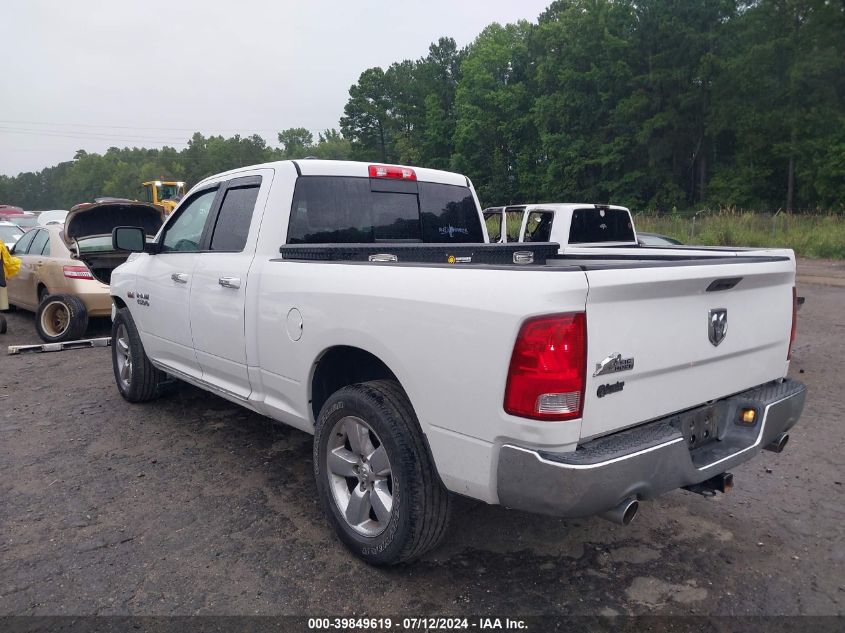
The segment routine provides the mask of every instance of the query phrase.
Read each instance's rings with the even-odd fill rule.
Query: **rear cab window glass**
[[[226,191],[218,213],[210,244],[210,250],[215,251],[240,252],[245,248],[260,184],[238,187],[230,187]]]
[[[524,242],[547,242],[551,241],[551,230],[554,217],[553,212],[533,211],[529,213],[526,223]]]
[[[616,209],[584,208],[574,210],[570,227],[569,244],[576,244],[610,242],[635,242],[634,232],[630,216],[627,211]]]
[[[422,182],[394,182],[355,177],[303,176],[297,180],[291,212],[287,244],[403,242],[445,243],[483,243],[483,232],[476,204],[468,187]]]
[[[476,204],[468,187],[422,182],[419,183],[420,213],[424,242],[459,242],[472,243],[483,242],[483,233]]]

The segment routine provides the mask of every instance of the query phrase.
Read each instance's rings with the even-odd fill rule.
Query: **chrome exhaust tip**
[[[637,499],[632,497],[623,501],[615,507],[599,515],[600,517],[617,524],[626,526],[630,524],[638,513],[639,503]]]
[[[785,448],[789,440],[789,435],[786,433],[784,433],[779,436],[771,443],[764,448],[769,451],[777,453],[781,453]]]

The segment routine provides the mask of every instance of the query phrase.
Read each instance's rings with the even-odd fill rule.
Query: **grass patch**
[[[845,259],[845,217],[838,215],[798,215],[782,213],[775,215],[724,210],[717,212],[698,214],[693,223],[693,217],[689,215],[654,216],[642,214],[635,216],[635,225],[637,230],[664,234],[675,238],[687,244],[718,246],[780,247],[793,249],[797,255],[810,258]]]

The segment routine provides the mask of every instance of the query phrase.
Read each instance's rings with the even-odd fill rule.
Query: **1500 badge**
[[[149,306],[149,293],[137,293],[130,291],[127,294],[127,298],[132,299],[136,299],[137,304],[143,306]]]

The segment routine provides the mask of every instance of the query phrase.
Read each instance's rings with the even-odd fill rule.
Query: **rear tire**
[[[321,507],[341,540],[356,556],[373,565],[390,565],[412,561],[437,546],[447,531],[451,507],[451,497],[440,480],[409,399],[396,381],[376,380],[344,387],[333,394],[324,404],[315,427],[314,448],[314,472]]]
[[[111,344],[113,371],[117,387],[122,397],[128,401],[134,403],[152,400],[160,396],[166,383],[166,374],[153,366],[145,352],[136,326],[128,308],[121,308],[117,312],[112,325]]]
[[[63,294],[51,295],[47,294],[39,304],[36,313],[36,329],[40,338],[48,343],[62,342],[80,339],[88,328],[88,316],[86,307],[79,298],[73,295]]]

